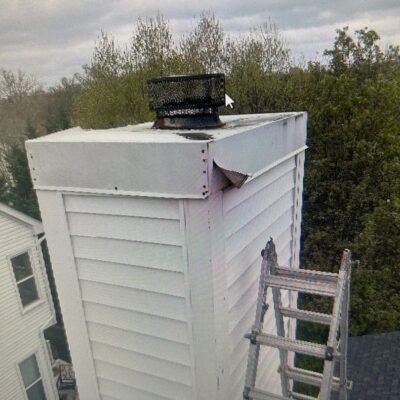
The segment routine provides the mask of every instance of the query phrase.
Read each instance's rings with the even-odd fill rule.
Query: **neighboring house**
[[[42,255],[39,237],[43,234],[43,228],[40,222],[0,203],[0,399],[9,400],[53,400],[58,399],[57,391],[52,372],[51,362],[43,332],[47,328],[56,323],[55,314]]]

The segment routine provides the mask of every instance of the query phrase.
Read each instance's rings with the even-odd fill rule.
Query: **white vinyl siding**
[[[85,400],[241,400],[249,344],[242,336],[249,331],[253,323],[261,258],[259,253],[271,235],[275,239],[281,263],[295,265],[299,239],[298,208],[301,192],[301,178],[294,158],[305,150],[306,113],[285,113],[268,115],[223,116],[225,127],[214,130],[208,141],[192,141],[181,136],[178,131],[160,131],[151,129],[151,123],[131,127],[89,132],[77,128],[26,142],[31,172],[34,179],[54,268],[54,273],[80,395]],[[260,371],[270,387],[278,386],[279,380],[270,380],[278,365],[278,357],[270,351],[261,357]],[[228,187],[230,180],[218,166],[250,176],[240,189]],[[266,325],[271,330],[276,326],[268,313]],[[92,160],[103,160],[102,168]]]
[[[245,185],[239,190],[234,188],[226,190],[223,198],[227,279],[230,349],[230,379],[232,383],[230,395],[230,400],[240,400],[244,384],[244,378],[247,362],[249,343],[243,336],[250,331],[254,321],[256,300],[258,289],[261,260],[260,253],[270,236],[277,245],[278,259],[281,265],[291,265],[291,249],[294,199],[295,171],[295,161],[293,157]],[[261,351],[257,386],[268,390],[277,389],[280,383],[278,375],[276,371],[278,367],[278,352],[274,349],[265,348]],[[264,328],[266,332],[276,333],[272,299],[270,294],[267,301],[271,306],[265,317]],[[287,292],[283,296],[284,303],[288,301]]]
[[[52,373],[51,368],[47,361],[41,337],[44,328],[47,327],[53,316],[53,312],[50,303],[51,299],[48,291],[46,282],[47,278],[36,243],[33,230],[30,226],[0,212],[0,313],[1,317],[0,326],[0,346],[1,352],[0,375],[0,399],[26,400],[23,387],[20,380],[18,364],[29,355],[35,353],[37,354],[48,399],[53,399],[53,385],[50,381]],[[40,302],[35,302],[34,307],[23,312],[13,271],[9,258],[22,253],[28,249],[31,255],[31,264],[36,280],[36,286],[41,298]]]
[[[172,200],[92,196],[66,195],[64,201],[89,339],[101,396],[105,399],[109,398],[121,400],[136,394],[140,399],[193,399],[193,381],[190,334],[187,310],[187,301],[178,200]]]

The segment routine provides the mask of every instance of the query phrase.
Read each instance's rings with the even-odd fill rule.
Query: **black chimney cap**
[[[194,75],[174,76],[152,79],[148,81],[150,109],[156,112],[157,118],[154,124],[154,128],[167,129],[203,129],[216,128],[223,125],[219,118],[218,111],[218,107],[225,105],[225,78],[224,74],[204,74],[200,75]]]

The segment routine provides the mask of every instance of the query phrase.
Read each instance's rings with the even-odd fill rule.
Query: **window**
[[[19,364],[19,367],[22,379],[27,396],[28,400],[46,400],[46,396],[44,390],[43,384],[35,354],[33,354],[25,360]]]
[[[11,259],[11,262],[20,296],[22,305],[24,307],[35,301],[39,298],[31,264],[30,259],[28,252],[26,252]]]

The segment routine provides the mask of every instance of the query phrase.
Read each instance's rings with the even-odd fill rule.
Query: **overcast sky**
[[[388,44],[400,44],[400,0],[229,0],[217,1],[205,0],[195,1],[169,0],[0,0],[0,68],[24,70],[34,74],[40,82],[46,85],[55,83],[63,76],[71,76],[76,72],[81,72],[81,66],[89,61],[92,53],[94,42],[102,29],[114,35],[119,42],[123,43],[128,40],[135,20],[139,17],[154,16],[159,12],[168,18],[174,31],[178,35],[190,29],[193,24],[193,18],[203,11],[212,11],[218,17],[226,31],[233,34],[247,31],[250,27],[261,24],[270,19],[276,24],[288,43],[294,56],[298,59],[302,54],[307,59],[313,59],[326,48],[331,46],[335,35],[335,30],[349,24],[351,31],[367,26],[377,31],[380,35],[384,46]]]

